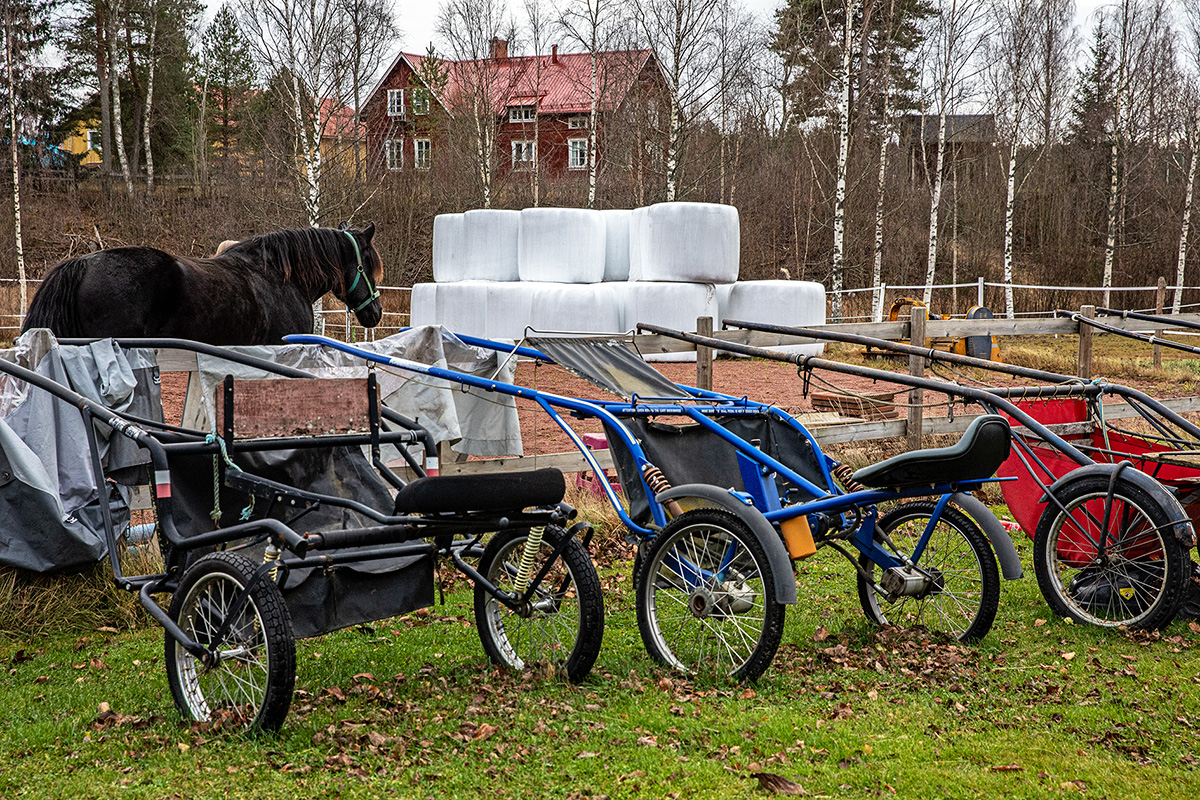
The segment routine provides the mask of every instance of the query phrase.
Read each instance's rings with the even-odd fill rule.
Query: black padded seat
[[[946,483],[952,481],[989,479],[1010,454],[1011,432],[1008,420],[1000,415],[985,415],[975,419],[957,443],[948,447],[917,450],[901,454],[859,470],[851,478],[866,487],[900,487]]]
[[[533,471],[480,475],[433,476],[414,480],[400,490],[395,499],[395,514],[412,513],[457,513],[475,511],[514,511],[530,507],[554,505],[562,501],[565,494],[565,482],[562,474],[558,469],[549,468]]]

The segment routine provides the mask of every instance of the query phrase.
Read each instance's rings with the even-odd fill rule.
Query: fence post
[[[1160,277],[1158,281],[1156,296],[1156,315],[1162,315],[1165,300],[1166,290],[1166,282],[1164,277]],[[1162,369],[1162,347],[1156,343],[1153,347],[1153,365],[1156,370]],[[1155,337],[1161,337],[1164,332],[1160,329],[1154,331]]]
[[[704,390],[712,391],[713,385],[713,358],[714,352],[711,347],[697,346],[696,351],[696,359],[697,387]],[[696,323],[696,333],[701,336],[711,337],[713,332],[713,318],[709,316],[698,317]]]
[[[1089,381],[1092,376],[1092,361],[1094,328],[1080,321],[1078,325],[1079,343],[1077,375],[1081,378]],[[1090,319],[1095,317],[1095,305],[1085,305],[1080,308],[1081,315]]]
[[[982,307],[984,306],[984,294],[985,292],[984,279],[981,275],[977,280],[977,300],[976,305]]]
[[[923,388],[912,388],[907,395],[909,404],[906,428],[906,443],[909,450],[920,449],[923,431]],[[926,344],[926,328],[927,308],[912,308],[910,319],[910,345],[924,348]],[[909,375],[917,377],[924,377],[925,357],[909,355]]]

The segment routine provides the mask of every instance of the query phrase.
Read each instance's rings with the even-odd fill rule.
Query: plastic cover
[[[738,280],[740,257],[740,229],[737,209],[730,205],[707,203],[671,202],[652,205],[634,216],[635,222],[631,227],[631,280],[675,281],[697,283],[726,283]]]
[[[606,241],[605,248],[604,281],[624,281],[630,278],[630,224],[633,211],[619,209],[601,211],[605,222],[605,231]]]
[[[518,262],[518,241],[521,215],[520,211],[484,209],[468,210],[463,214],[463,233],[461,247],[456,251],[461,271],[457,280],[519,281]]]
[[[601,212],[587,209],[563,208],[529,208],[520,212],[520,224],[518,246],[518,272],[521,281],[547,281],[569,283],[597,283],[605,279],[605,219]]]
[[[713,285],[666,282],[631,281],[624,284],[612,284],[621,290],[624,315],[623,320],[625,329],[634,329],[638,323],[649,323],[684,331],[694,331],[698,317],[708,316],[716,318],[717,314],[716,291]],[[695,361],[695,350],[675,353],[643,354],[647,360],[663,362],[676,361]]]
[[[728,304],[721,314],[725,318],[792,326],[824,325],[826,321],[825,289],[820,283],[801,281],[779,280],[740,281],[731,288]],[[823,351],[823,344],[817,343],[767,348],[775,351],[806,355],[820,355]]]
[[[462,247],[464,228],[464,214],[439,214],[434,218],[432,251],[433,267],[433,277],[436,282],[450,282],[465,279],[462,264]]]

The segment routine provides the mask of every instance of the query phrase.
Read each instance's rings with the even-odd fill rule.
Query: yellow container
[[[815,554],[816,548],[806,516],[802,515],[783,521],[780,526],[789,557],[793,560],[805,559]]]

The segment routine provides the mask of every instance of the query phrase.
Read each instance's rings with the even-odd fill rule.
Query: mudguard
[[[797,600],[797,589],[792,565],[779,533],[759,510],[731,494],[729,490],[706,484],[685,484],[667,490],[655,496],[655,500],[658,504],[689,497],[697,498],[732,514],[744,522],[763,547],[775,579],[775,600],[782,604],[795,604]]]
[[[987,506],[974,496],[960,492],[952,495],[951,502],[969,516],[984,532],[992,546],[1002,571],[1003,577],[1007,580],[1014,580],[1023,577],[1022,567],[1018,554],[1010,536]]]
[[[1119,464],[1099,463],[1080,467],[1071,471],[1051,485],[1041,499],[1042,503],[1048,504],[1050,495],[1072,481],[1093,475],[1110,476],[1113,470],[1121,469],[1120,479],[1131,483],[1144,491],[1163,508],[1172,520],[1171,527],[1177,538],[1188,548],[1196,545],[1196,535],[1190,519],[1173,493],[1151,476],[1135,468],[1127,461]],[[1043,517],[1050,508],[1047,504],[1047,509],[1043,511]]]

